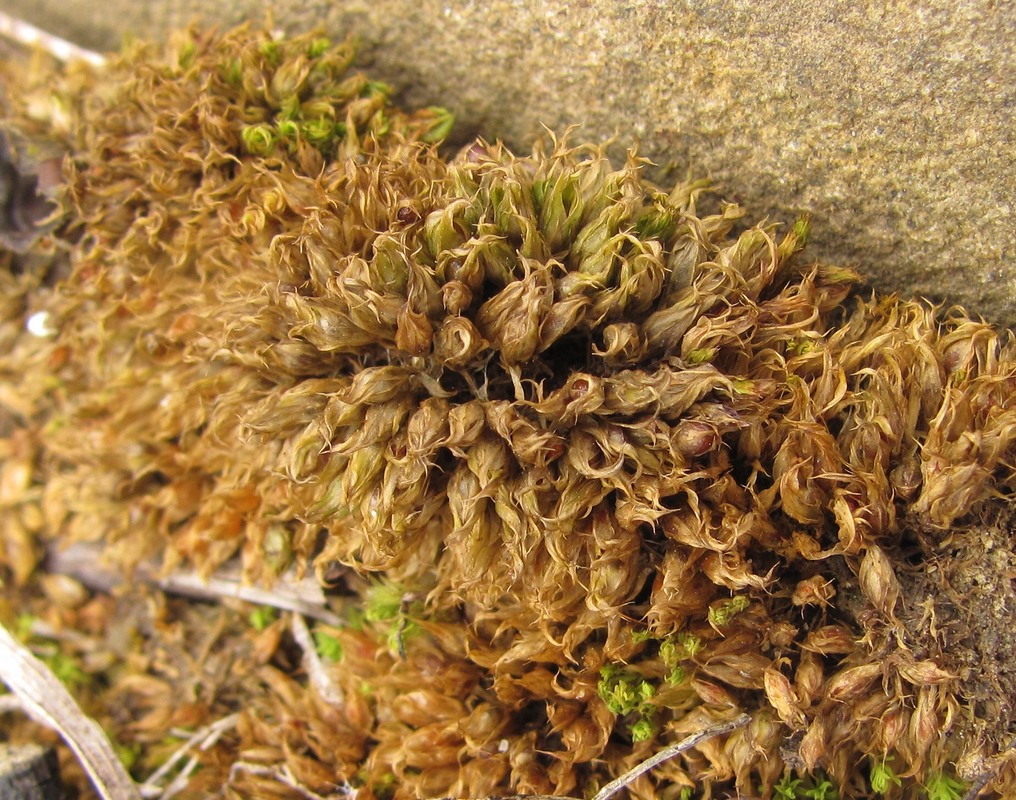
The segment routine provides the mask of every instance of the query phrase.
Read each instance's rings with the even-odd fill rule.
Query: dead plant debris
[[[863,299],[850,268],[810,263],[802,254],[810,223],[755,224],[701,183],[653,186],[635,153],[616,166],[599,147],[552,139],[525,156],[480,140],[451,155],[439,148],[453,121],[445,110],[400,111],[387,87],[353,70],[350,44],[244,28],[223,34],[192,29],[161,49],[139,42],[103,66],[8,65],[3,110],[6,141],[67,153],[58,182],[31,151],[9,151],[4,173],[18,178],[3,203],[20,247],[0,257],[0,616],[102,725],[146,796],[425,798],[560,795],[590,797],[652,756],[701,731],[719,730],[625,784],[633,798],[955,798],[980,782],[999,797],[1016,793],[1009,742],[1016,733],[1012,494],[1016,480],[1016,348],[1011,337],[965,314],[895,297]],[[236,560],[263,605],[176,599],[142,583],[193,571],[236,589],[216,573]],[[46,552],[90,542],[129,583],[93,588],[43,567]],[[20,203],[50,202],[45,227],[27,237]],[[308,568],[327,590],[309,605],[290,589]],[[290,607],[316,618],[313,628],[275,608],[270,587],[279,580]],[[8,739],[46,736],[6,709]]]

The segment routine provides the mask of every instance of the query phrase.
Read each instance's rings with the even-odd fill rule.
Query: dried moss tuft
[[[637,155],[615,166],[599,147],[551,140],[525,156],[480,140],[449,158],[435,148],[451,127],[442,108],[406,113],[391,105],[389,88],[349,70],[353,49],[312,35],[286,40],[246,29],[180,36],[163,52],[138,44],[101,74],[63,76],[8,98],[8,124],[54,135],[67,150],[59,226],[30,258],[5,255],[0,330],[0,443],[4,458],[4,566],[16,584],[28,582],[42,541],[100,540],[123,566],[157,554],[169,570],[191,564],[207,574],[239,554],[247,579],[267,584],[292,566],[357,587],[352,570],[384,578],[362,593],[367,613],[322,636],[347,705],[336,712],[278,669],[263,667],[264,687],[219,764],[265,747],[318,787],[349,782],[366,798],[588,792],[685,733],[748,710],[752,724],[666,762],[632,789],[640,797],[673,797],[671,786],[767,795],[802,780],[850,799],[868,796],[867,765],[879,764],[878,791],[935,784],[976,747],[998,750],[1015,716],[1010,705],[989,721],[971,701],[969,675],[951,671],[946,638],[914,637],[911,569],[931,569],[949,535],[1016,482],[1016,350],[1011,337],[963,314],[897,298],[858,299],[856,273],[801,257],[809,225],[746,224],[744,210],[691,183],[663,189],[646,181]],[[274,720],[292,720],[281,752]],[[29,314],[45,314],[44,330],[23,328]],[[280,636],[270,619],[256,633]]]

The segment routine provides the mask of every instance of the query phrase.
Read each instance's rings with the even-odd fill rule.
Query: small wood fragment
[[[0,800],[59,800],[63,795],[63,786],[60,779],[58,759],[55,750],[36,744],[16,744],[2,743],[0,747]]]

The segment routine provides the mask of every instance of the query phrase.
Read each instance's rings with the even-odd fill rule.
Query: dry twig
[[[239,714],[231,714],[199,730],[189,737],[174,754],[161,765],[139,788],[144,798],[159,798],[167,800],[186,787],[186,782],[190,775],[198,765],[198,757],[192,756],[171,783],[165,789],[158,785],[192,749],[197,748],[203,752],[215,744],[222,735],[236,726]]]
[[[294,611],[291,621],[291,631],[294,638],[303,651],[302,662],[310,683],[317,693],[327,702],[337,708],[341,708],[345,705],[343,697],[329,676],[318,654],[312,637],[302,616]]]
[[[0,675],[3,681],[19,699],[25,712],[38,722],[58,732],[77,757],[99,795],[107,800],[141,800],[141,794],[117,757],[107,736],[94,720],[85,715],[65,687],[42,662],[0,625]]]
[[[703,729],[664,749],[644,761],[631,770],[604,786],[592,800],[606,800],[636,780],[641,775],[665,761],[696,746],[707,739],[731,732],[748,724],[752,718],[747,714],[741,714],[735,719],[718,723]]]
[[[747,714],[742,714],[734,719],[711,725],[660,751],[605,786],[594,796],[593,800],[606,800],[632,783],[643,774],[669,759],[696,746],[705,740],[734,731],[748,724],[752,718]],[[487,798],[482,800],[578,800],[578,798],[566,797],[554,797],[542,795],[507,795]],[[441,798],[441,800],[451,800],[451,798]]]
[[[297,792],[307,800],[326,800],[328,799],[306,788],[294,777],[287,766],[275,767],[240,761],[233,763],[230,772],[230,783],[237,773],[246,773],[260,777],[267,777],[277,781]]]
[[[39,47],[57,59],[63,61],[81,60],[98,67],[104,66],[106,58],[98,53],[81,47],[71,42],[51,34],[28,23],[4,13],[0,12],[0,34],[26,47]]]
[[[280,577],[270,590],[244,584],[239,565],[232,563],[224,566],[206,580],[193,571],[181,571],[165,576],[160,575],[158,566],[153,562],[143,562],[134,569],[133,578],[157,587],[166,592],[203,600],[220,600],[224,598],[234,598],[257,604],[295,612],[332,625],[342,626],[342,619],[327,608],[325,596],[319,584],[311,576],[299,579],[288,573]],[[76,543],[64,548],[50,551],[47,556],[46,568],[48,572],[71,575],[93,590],[108,591],[126,582],[125,575],[104,566],[102,547],[94,544]]]

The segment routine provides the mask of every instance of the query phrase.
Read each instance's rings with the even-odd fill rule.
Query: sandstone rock
[[[788,222],[804,210],[813,213],[812,257],[859,268],[877,288],[957,304],[997,322],[1016,326],[1016,188],[1014,114],[1016,107],[1016,16],[1009,5],[988,0],[889,2],[874,8],[841,0],[816,5],[808,0],[745,2],[579,0],[549,4],[528,0],[349,0],[332,4],[281,0],[270,5],[278,26],[296,30],[320,24],[331,33],[354,32],[361,40],[361,65],[401,89],[406,105],[445,104],[458,114],[461,138],[480,133],[522,148],[546,126],[558,132],[579,124],[576,139],[603,140],[616,134],[617,150],[636,142],[663,181],[668,169],[713,177],[726,196],[743,202],[754,215]],[[133,3],[128,0],[4,0],[4,10],[92,47],[113,48],[125,33],[154,38],[193,19],[231,24],[247,18],[259,21],[268,5],[248,0]]]

